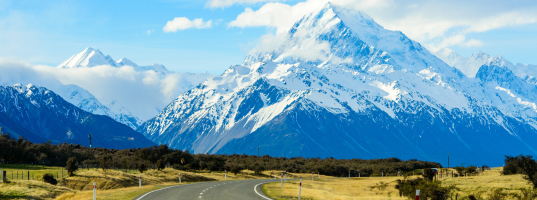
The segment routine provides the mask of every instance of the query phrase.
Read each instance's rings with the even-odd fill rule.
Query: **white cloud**
[[[172,20],[173,21],[168,21],[164,27],[163,26],[163,31],[166,32],[175,32],[178,30],[184,30],[192,28],[201,29],[206,28],[210,28],[212,24],[212,20],[211,20],[204,22],[202,18],[197,18],[193,20],[192,21],[185,17],[177,17]]]
[[[253,4],[263,2],[276,2],[280,1],[281,2],[286,0],[208,0],[205,6],[211,8],[222,8],[229,7],[235,4]]]
[[[508,26],[513,26],[533,23],[537,23],[537,1],[523,0],[516,3],[498,0],[486,0],[466,1],[462,0],[446,1],[436,1],[418,0],[406,1],[384,0],[332,0],[333,3],[365,12],[387,29],[401,31],[412,39],[422,43],[427,47],[452,46],[457,45],[465,47],[474,47],[483,45],[483,42],[475,39],[466,40],[461,38],[469,33],[480,33]],[[276,28],[277,33],[285,33],[292,25],[306,14],[320,8],[326,4],[329,0],[309,0],[293,5],[281,3],[267,3],[256,11],[248,7],[230,23],[228,27],[257,27],[262,26]]]
[[[110,66],[99,66],[88,68],[87,67],[66,69],[46,66],[42,66],[31,65],[23,63],[0,59],[0,85],[12,85],[17,83],[26,84],[32,84],[46,87],[54,91],[58,84],[73,84],[83,88],[88,91],[104,104],[115,101],[121,104],[134,115],[145,121],[155,116],[167,105],[175,98],[193,86],[212,76],[208,74],[189,75],[189,73],[175,73],[164,75],[159,75],[153,71],[138,72],[129,66],[118,68]]]
[[[154,31],[152,30],[147,30],[146,33],[148,35],[152,35],[150,34]]]

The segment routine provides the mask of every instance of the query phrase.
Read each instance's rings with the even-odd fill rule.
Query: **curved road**
[[[166,200],[175,200],[179,199],[198,200],[270,200],[263,192],[261,185],[265,183],[274,182],[280,182],[280,179],[255,179],[253,180],[221,181],[219,182],[204,182],[180,185],[168,187],[146,193],[134,198],[134,200],[149,200],[153,199]]]

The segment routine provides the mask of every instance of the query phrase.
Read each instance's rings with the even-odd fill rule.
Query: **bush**
[[[239,173],[245,168],[240,165],[236,164],[233,165],[231,165],[230,168],[230,172],[234,173],[236,176],[238,172]]]
[[[47,173],[42,176],[44,177],[42,177],[44,182],[54,185],[57,185],[57,181],[52,174],[48,173]]]
[[[68,159],[66,165],[67,163],[67,168],[68,174],[69,176],[73,176],[74,174],[74,170],[75,172],[78,168],[77,161],[76,157],[72,157]]]
[[[530,155],[526,156],[520,155],[517,157],[506,156],[505,163],[507,168],[504,168],[504,171],[501,173],[505,175],[512,174],[524,174],[523,178],[529,182],[533,184],[534,189],[537,188],[537,162]]]
[[[139,169],[140,173],[142,173],[147,170],[147,166],[143,163],[140,163],[139,166],[138,171]]]
[[[156,164],[157,167],[157,171],[158,169],[159,171],[165,168],[165,162],[163,160],[159,159]]]
[[[101,158],[99,160],[100,166],[104,173],[105,170],[109,168],[111,160],[112,160],[112,156],[108,154],[101,156]]]
[[[411,199],[414,199],[416,192],[416,190],[420,190],[420,199],[427,199],[429,198],[435,200],[447,200],[453,190],[456,189],[454,186],[442,187],[440,181],[427,181],[426,179],[418,178],[417,179],[397,180],[397,184],[396,184],[395,188],[399,190],[400,196],[405,196]]]
[[[253,169],[255,174],[258,175],[260,175],[265,169],[263,166],[263,164],[260,164],[256,163]]]
[[[436,175],[431,168],[427,168],[423,170],[425,171],[424,172],[423,177],[427,179],[425,180],[432,181],[435,175]]]

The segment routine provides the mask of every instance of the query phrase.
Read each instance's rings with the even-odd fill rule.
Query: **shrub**
[[[112,156],[108,154],[101,156],[101,158],[99,160],[100,166],[103,171],[103,172],[107,169],[108,169],[110,165],[110,161],[112,160]]]
[[[157,171],[158,169],[159,171],[165,168],[165,162],[163,160],[159,159],[156,164],[157,167]]]
[[[432,181],[435,175],[436,175],[431,168],[427,168],[423,170],[425,171],[424,172],[423,177],[427,179],[425,180]]]
[[[139,166],[138,171],[139,169],[140,173],[142,173],[147,170],[147,166],[143,163],[140,163]]]
[[[265,169],[263,166],[263,164],[260,164],[256,163],[253,169],[255,174],[258,175],[260,175],[262,171],[266,170]]]
[[[506,156],[505,163],[507,168],[504,168],[504,171],[501,173],[505,175],[512,174],[524,174],[523,178],[529,182],[533,184],[534,189],[537,188],[537,162],[530,155],[526,156],[520,155],[517,157]]]
[[[72,157],[68,159],[66,165],[67,163],[67,169],[69,176],[73,176],[74,174],[74,170],[75,172],[78,168],[77,161],[76,157]]]
[[[55,185],[57,184],[57,181],[52,174],[48,173],[47,173],[45,174],[44,174],[42,178],[43,178],[43,181],[50,184]]]
[[[239,173],[245,168],[240,165],[236,164],[233,165],[231,165],[230,168],[230,172],[234,173],[236,176],[238,172]]]
[[[414,199],[416,192],[416,190],[420,190],[420,199],[424,199],[443,200],[447,200],[453,190],[456,189],[454,186],[442,187],[440,181],[427,181],[426,179],[418,178],[417,179],[397,180],[397,184],[396,184],[395,188],[399,190],[400,196],[405,196],[411,199]]]

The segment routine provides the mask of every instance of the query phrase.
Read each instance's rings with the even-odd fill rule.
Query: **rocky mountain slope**
[[[225,73],[206,81],[178,97],[154,118],[144,123],[138,130],[154,142],[197,153],[245,154],[256,154],[259,146],[261,154],[290,157],[297,156],[314,157],[359,158],[398,157],[403,159],[416,158],[445,163],[448,152],[452,155],[452,163],[482,164],[495,165],[501,164],[503,155],[517,155],[523,153],[537,154],[535,142],[537,135],[537,90],[536,86],[515,75],[508,67],[497,62],[489,62],[478,69],[475,78],[469,78],[456,68],[451,67],[399,31],[386,30],[367,15],[328,3],[323,9],[305,16],[292,27],[280,44],[273,48],[258,47],[251,51],[243,64],[230,67]]]
[[[93,137],[92,143],[94,147],[103,147],[121,149],[151,146],[155,144],[148,140],[141,134],[107,116],[101,115],[97,115],[87,112],[68,102],[50,90],[45,88],[32,85],[22,86],[21,84],[12,86],[0,86],[0,124],[4,133],[9,133],[15,136],[22,136],[33,142],[39,142],[50,141],[54,143],[71,143],[89,146],[89,141],[88,136],[90,133]]]

